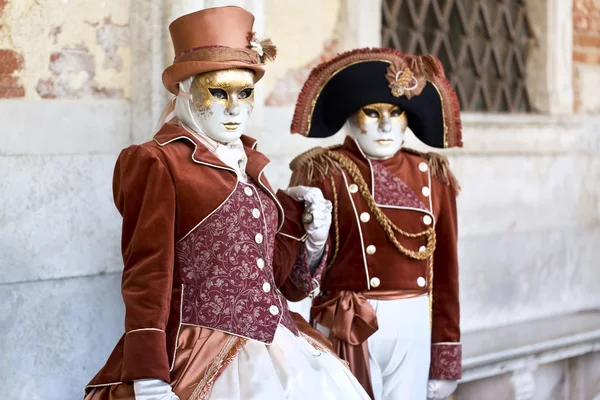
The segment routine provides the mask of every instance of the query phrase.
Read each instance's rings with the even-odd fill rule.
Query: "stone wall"
[[[112,203],[111,182],[114,162],[120,149],[131,143],[130,125],[131,67],[130,2],[122,0],[87,1],[83,0],[1,0],[0,5],[0,125],[2,129],[0,152],[0,348],[3,361],[0,365],[0,385],[5,399],[80,399],[85,384],[103,363],[123,328],[122,302],[119,297],[119,285],[122,263],[119,250],[120,218]]]

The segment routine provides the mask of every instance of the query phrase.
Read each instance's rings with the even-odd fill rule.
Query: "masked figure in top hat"
[[[352,370],[372,397],[378,400],[445,398],[453,392],[461,375],[461,355],[459,315],[456,196],[459,188],[444,157],[433,153],[420,153],[403,147],[405,129],[409,127],[416,136],[427,145],[440,148],[461,146],[461,129],[458,100],[445,77],[440,61],[434,57],[406,55],[392,49],[362,49],[343,54],[313,69],[298,99],[292,124],[292,132],[318,138],[332,136],[346,124],[350,134],[342,145],[325,148],[315,148],[296,158],[291,165],[293,172],[291,185],[317,186],[333,204],[333,221],[328,240],[331,250],[327,256],[327,267],[323,263],[306,275],[294,269],[281,291],[292,300],[299,300],[310,294],[315,295],[311,315],[315,324],[332,342],[339,356],[349,362]]]
[[[123,218],[122,242],[124,265],[122,292],[125,304],[125,333],[105,365],[86,388],[87,400],[130,399],[141,400],[208,399],[369,399],[362,387],[342,361],[313,338],[299,331],[278,288],[287,276],[274,274],[274,265],[298,262],[296,268],[309,269],[308,260],[298,256],[299,249],[309,247],[316,233],[329,230],[331,206],[316,189],[296,188],[297,198],[303,197],[308,209],[286,215],[262,172],[269,160],[256,149],[256,141],[244,135],[253,106],[254,83],[264,74],[264,61],[275,57],[275,48],[269,40],[259,41],[252,32],[254,16],[237,6],[203,10],[177,19],[170,26],[176,56],[173,64],[164,71],[163,81],[167,89],[177,97],[165,110],[159,128],[152,141],[124,149],[117,160],[114,176],[114,200]],[[308,229],[306,244],[282,241],[278,232],[290,223],[293,230]],[[313,215],[313,221],[301,223],[301,215],[305,210]]]

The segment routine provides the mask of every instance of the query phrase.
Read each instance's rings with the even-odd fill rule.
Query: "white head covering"
[[[202,130],[193,117],[191,112],[191,108],[190,104],[192,100],[190,90],[194,77],[190,77],[179,83],[179,95],[175,99],[175,108],[174,106],[175,115],[184,125],[190,128],[195,132],[204,136],[207,136]]]

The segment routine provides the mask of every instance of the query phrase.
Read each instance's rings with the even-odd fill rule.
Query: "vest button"
[[[258,258],[256,262],[259,269],[263,269],[265,267],[265,263],[263,259],[262,258]]]
[[[279,312],[279,310],[277,306],[273,305],[271,307],[270,305],[269,312],[273,315],[277,315]]]
[[[259,233],[258,232],[255,236],[255,241],[257,244],[261,244],[263,241],[263,235]]]
[[[254,210],[253,208],[252,214],[254,218],[259,218],[260,216],[260,212],[256,207]]]
[[[372,287],[376,288],[380,286],[380,279],[377,277],[373,277],[372,279],[371,277],[370,283],[371,287]]]
[[[249,187],[245,187],[244,191],[246,195],[251,196],[253,195],[253,192],[251,188]]]
[[[267,282],[264,283],[262,288],[265,293],[268,293],[270,291],[271,287],[271,285]]]

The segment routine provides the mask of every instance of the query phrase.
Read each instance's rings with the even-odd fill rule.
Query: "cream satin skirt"
[[[261,399],[314,400],[369,400],[368,396],[346,366],[335,356],[329,352],[315,348],[304,335],[296,336],[281,325],[277,329],[273,344],[267,345],[254,341],[248,341],[216,380],[207,399],[214,400],[257,400]]]
[[[269,345],[205,328],[194,326],[183,326],[178,338],[178,348],[170,383],[173,390],[182,400],[356,400],[371,400],[343,362],[313,339],[303,334],[296,336],[281,324],[276,331],[273,343]],[[92,389],[84,400],[135,400],[133,385],[120,383],[112,385],[100,386]]]

